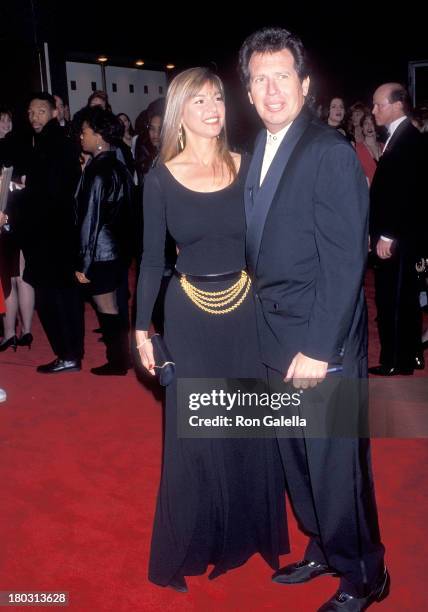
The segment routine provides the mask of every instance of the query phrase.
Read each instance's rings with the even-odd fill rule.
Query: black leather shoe
[[[385,376],[406,375],[413,375],[413,368],[405,368],[391,367],[383,365],[378,365],[380,366],[370,367],[368,370],[369,374],[380,376]]]
[[[381,577],[378,581],[375,587],[368,596],[361,598],[354,597],[340,590],[329,600],[322,606],[318,610],[318,612],[363,612],[373,603],[382,601],[388,596],[390,588],[390,577],[386,567]]]
[[[424,370],[425,368],[425,362],[424,358],[423,353],[416,355],[415,360],[415,369],[420,370]]]
[[[47,364],[43,365],[37,367],[37,372],[42,373],[48,374],[52,374],[66,372],[76,372],[81,370],[81,360],[62,360],[58,358],[53,361]]]
[[[338,574],[331,568],[329,566],[312,561],[307,560],[303,560],[299,562],[285,566],[273,574],[272,581],[282,584],[294,584],[303,583],[322,575],[328,575],[337,576]]]

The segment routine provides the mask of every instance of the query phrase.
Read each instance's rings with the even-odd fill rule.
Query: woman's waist
[[[230,270],[222,272],[215,273],[201,274],[196,274],[185,272],[177,268],[177,265],[174,270],[174,274],[179,278],[185,278],[188,282],[209,283],[217,283],[226,281],[237,280],[245,273],[245,269],[242,268],[234,270]]]
[[[187,276],[189,280],[196,279],[196,277],[202,281],[212,281],[214,277],[226,276],[236,274],[238,277],[240,272],[246,268],[246,264],[244,256],[239,255],[233,256],[224,256],[224,253],[220,253],[220,256],[207,257],[208,253],[202,254],[202,256],[197,258],[193,257],[188,257],[183,251],[179,250],[175,267],[175,273]]]

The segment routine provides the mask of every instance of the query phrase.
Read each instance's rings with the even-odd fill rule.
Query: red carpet
[[[89,367],[103,363],[103,347],[91,331],[96,325],[94,313],[87,311],[86,359],[82,373],[47,376],[37,374],[34,367],[53,358],[37,320],[34,327],[35,342],[31,351],[19,348],[16,355],[9,350],[0,355],[0,386],[7,388],[8,401],[0,406],[0,471],[1,493],[0,528],[0,591],[69,591],[71,610],[80,612],[197,611],[237,611],[282,610],[312,612],[335,591],[338,580],[324,577],[309,585],[282,587],[270,582],[270,569],[256,556],[248,564],[211,582],[205,576],[188,579],[190,593],[182,594],[151,585],[146,578],[152,519],[159,477],[161,444],[161,407],[150,392],[130,373],[127,377],[97,378],[89,373]],[[428,513],[426,474],[428,444],[425,439],[375,440],[373,444],[377,495],[382,531],[393,582],[391,596],[378,608],[388,612],[420,611],[427,608],[424,586],[428,553],[425,524]],[[282,561],[300,559],[305,542],[290,518],[293,552]],[[371,306],[371,363],[376,363],[377,347]],[[37,610],[35,606],[15,606],[16,610]],[[372,307],[372,289],[369,283],[368,298]]]

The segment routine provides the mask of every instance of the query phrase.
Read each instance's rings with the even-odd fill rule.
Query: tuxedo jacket
[[[426,192],[426,173],[428,169],[427,151],[423,135],[406,119],[396,129],[379,161],[370,190],[370,233],[373,246],[381,235],[395,240],[401,251],[410,252],[420,255],[427,251],[427,214],[428,204]]]
[[[353,148],[340,133],[320,122],[304,107],[288,130],[260,187],[259,183],[266,139],[266,130],[262,131],[257,140],[245,187],[245,204],[247,223],[246,253],[248,266],[254,283],[258,331],[263,363],[284,374],[294,356],[299,351],[310,357],[333,364],[343,364],[345,373],[348,365],[366,356],[367,350],[366,310],[362,285],[368,248],[368,191],[367,182]]]

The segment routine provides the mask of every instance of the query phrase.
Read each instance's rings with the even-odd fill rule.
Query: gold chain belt
[[[180,279],[181,286],[188,297],[198,308],[208,313],[216,315],[221,315],[229,313],[239,307],[246,297],[249,291],[251,284],[251,280],[246,271],[242,270],[240,278],[230,288],[220,291],[205,291],[198,288],[191,284],[187,279],[185,274],[181,274]]]

